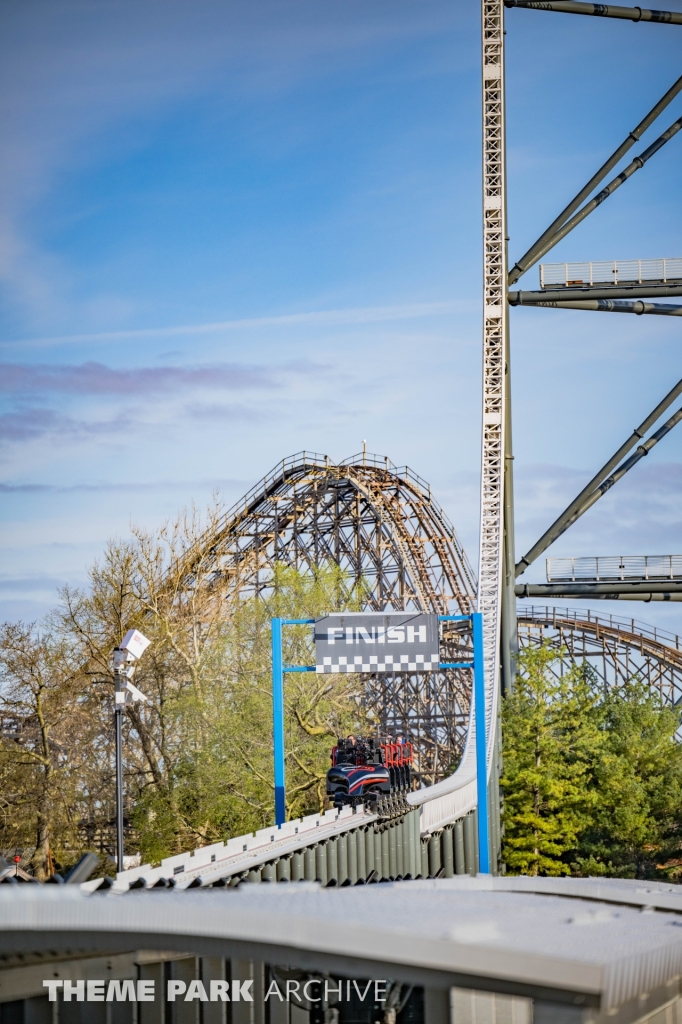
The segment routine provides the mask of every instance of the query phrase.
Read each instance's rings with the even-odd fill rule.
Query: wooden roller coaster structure
[[[469,613],[474,607],[477,579],[454,528],[433,495],[429,484],[407,467],[396,467],[388,458],[362,452],[337,464],[324,455],[302,452],[283,460],[223,516],[218,525],[187,553],[185,570],[189,582],[201,576],[204,582],[220,581],[219,593],[228,601],[241,595],[266,594],[271,590],[276,562],[309,574],[326,563],[341,566],[347,598],[360,597],[363,607],[372,610],[418,610],[446,614]],[[548,641],[557,651],[557,672],[571,663],[587,661],[604,686],[613,686],[636,674],[674,705],[682,697],[682,640],[633,620],[622,620],[585,611],[520,606],[518,636],[521,648]],[[424,673],[366,676],[365,699],[384,732],[409,734],[415,745],[418,776],[423,785],[444,780],[462,755],[469,721],[471,682],[469,669]]]

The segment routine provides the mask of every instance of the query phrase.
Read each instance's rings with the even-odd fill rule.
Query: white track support
[[[484,300],[483,355],[483,404],[480,543],[478,609],[484,615],[484,652],[487,734],[488,774],[490,779],[497,731],[498,698],[500,686],[500,639],[503,580],[505,412],[505,370],[507,362],[507,298],[504,64],[504,0],[482,0],[483,128]],[[474,714],[470,716],[466,746],[460,763],[454,774],[441,782],[411,794],[406,798],[411,805],[420,807],[421,833],[434,831],[473,810],[477,802]]]
[[[500,612],[502,600],[504,451],[505,411],[504,382],[508,349],[506,306],[507,261],[506,256],[506,183],[503,0],[482,0],[483,88],[483,205],[484,229],[483,408],[481,487],[481,517],[478,608],[484,615],[484,648],[489,748],[494,740],[499,682],[500,633]]]

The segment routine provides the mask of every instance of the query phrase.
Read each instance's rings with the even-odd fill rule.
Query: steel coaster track
[[[436,877],[477,872],[477,849],[473,814],[451,825],[435,835],[424,837],[419,833],[419,812],[404,807],[389,820],[380,820],[378,815],[361,806],[310,816],[249,834],[166,858],[156,868],[148,864],[119,873],[115,879],[93,879],[81,884],[82,891],[121,894],[141,889],[182,889],[236,887],[242,883],[316,881],[328,887],[425,877]]]

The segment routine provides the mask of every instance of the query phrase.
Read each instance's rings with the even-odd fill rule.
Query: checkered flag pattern
[[[322,665],[317,665],[316,672],[322,674],[364,672],[397,672],[414,671],[419,672],[434,671],[438,669],[440,663],[438,653],[433,653],[430,658],[418,653],[412,657],[408,655],[402,655],[394,657],[390,654],[379,656],[364,656],[347,657],[341,656],[334,660],[330,657],[324,657]]]

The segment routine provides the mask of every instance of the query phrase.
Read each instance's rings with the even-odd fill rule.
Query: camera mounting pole
[[[126,634],[118,647],[114,649],[112,658],[115,689],[114,721],[115,727],[116,820],[116,852],[117,872],[123,872],[124,843],[122,739],[122,716],[127,704],[136,701],[147,701],[147,697],[131,682],[139,659],[151,642],[139,630],[131,629]]]
[[[123,837],[124,833],[123,816],[123,786],[122,763],[122,716],[124,708],[125,694],[121,684],[121,670],[116,666],[114,672],[115,694],[114,720],[115,728],[115,765],[116,787],[116,860],[118,873],[123,870]],[[114,652],[115,656],[119,649],[117,648]]]

